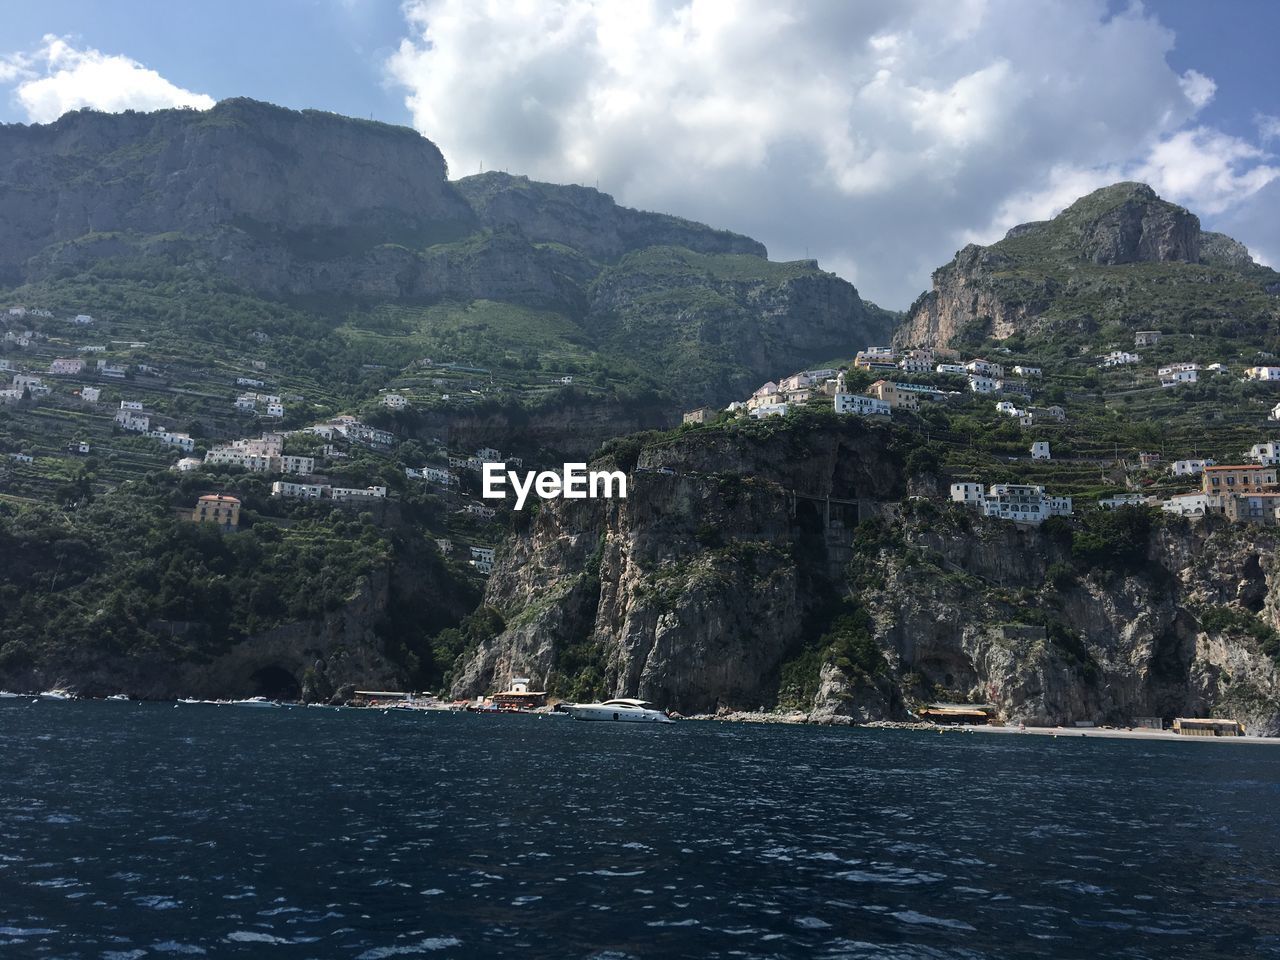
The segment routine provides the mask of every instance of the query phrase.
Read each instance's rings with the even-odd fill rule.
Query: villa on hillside
[[[1101,358],[1100,366],[1106,368],[1134,364],[1141,362],[1141,357],[1137,354],[1124,351],[1114,351]]]
[[[1200,366],[1195,363],[1175,363],[1158,369],[1158,376],[1162,387],[1172,387],[1187,383],[1197,383]]]
[[[717,414],[717,412],[708,407],[703,406],[683,414],[682,421],[683,424],[704,424],[710,422]]]
[[[1202,481],[1202,492],[1206,494],[1219,495],[1234,493],[1259,493],[1268,492],[1277,485],[1277,470],[1276,466],[1250,465],[1225,465],[1206,467],[1203,472]]]
[[[1215,465],[1215,461],[1211,459],[1185,459],[1173,462],[1170,469],[1173,476],[1189,476],[1202,474],[1206,467]]]
[[[1245,378],[1251,380],[1272,382],[1276,381],[1280,381],[1280,367],[1276,366],[1256,366],[1245,369]]]
[[[1072,501],[1070,497],[1056,497],[1046,494],[1044,487],[1037,485],[1005,484],[993,484],[988,491],[980,483],[953,483],[950,488],[951,500],[977,510],[985,516],[1024,524],[1039,524],[1051,516],[1073,516]]]
[[[833,409],[838,414],[854,414],[864,416],[892,416],[892,408],[888,402],[874,397],[857,394],[845,393],[837,393],[833,399]]]
[[[1135,348],[1152,347],[1158,345],[1162,337],[1162,333],[1157,330],[1142,330],[1135,333]]]
[[[239,525],[241,502],[238,498],[223,494],[213,494],[199,497],[192,514],[192,521],[198,523],[211,522],[224,531],[234,531]]]
[[[893,409],[917,410],[919,406],[919,398],[916,392],[902,390],[895,384],[884,379],[873,382],[866,392],[867,396],[875,398],[886,403]]]

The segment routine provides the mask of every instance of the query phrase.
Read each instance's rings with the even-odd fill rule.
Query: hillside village
[[[1024,453],[1032,463],[1053,461],[1052,442],[1036,437],[1036,428],[1067,424],[1068,410],[1062,403],[1032,404],[1034,397],[1054,381],[1052,366],[1047,380],[1044,365],[1036,362],[999,362],[981,357],[964,359],[954,350],[871,346],[859,351],[849,366],[804,370],[764,384],[745,400],[731,402],[722,412],[703,407],[684,413],[684,424],[709,423],[725,415],[759,420],[782,416],[808,406],[829,404],[835,413],[877,418],[906,413],[910,424],[928,430],[918,417],[923,404],[972,405],[974,397],[999,396],[993,405],[996,415],[1013,419],[1031,440]],[[1280,525],[1280,491],[1275,468],[1280,462],[1280,442],[1263,440],[1238,453],[1243,463],[1220,465],[1213,458],[1180,457],[1166,467],[1170,482],[1200,479],[1199,487],[1158,494],[1135,492],[1150,483],[1151,474],[1165,470],[1161,453],[1131,450],[1129,456],[1071,457],[1072,466],[1092,464],[1122,471],[1125,489],[1105,491],[1087,501],[1091,508],[1150,507],[1192,519],[1217,514],[1233,522]],[[1038,524],[1052,516],[1072,516],[1077,505],[1072,496],[1049,492],[1043,484],[995,482],[975,478],[950,483],[949,500],[986,516],[1026,524]],[[1231,379],[1230,367],[1222,362],[1177,361],[1158,364],[1148,383],[1164,392],[1200,383],[1201,375]],[[1092,359],[1097,368],[1110,371],[1142,364],[1140,354],[1115,349]],[[1280,367],[1263,362],[1244,367],[1237,379],[1244,383],[1280,382]],[[1155,348],[1165,338],[1159,330],[1141,330],[1134,335],[1134,348]],[[858,393],[850,382],[857,376],[876,378]],[[1280,399],[1268,410],[1267,421],[1280,421]],[[1133,375],[1141,384],[1149,374],[1140,371]],[[1273,359],[1261,353],[1257,360]]]
[[[203,383],[201,393],[174,386],[170,371],[155,361],[145,340],[112,340],[75,345],[101,326],[92,314],[80,313],[60,321],[51,310],[12,306],[0,318],[9,327],[0,343],[0,373],[10,381],[0,393],[0,404],[36,417],[56,417],[59,431],[72,438],[58,450],[45,441],[14,446],[0,438],[0,448],[9,466],[5,486],[38,492],[57,476],[75,477],[80,464],[115,465],[107,474],[117,482],[163,466],[183,475],[208,476],[209,486],[225,485],[238,472],[271,478],[272,498],[330,502],[336,506],[366,506],[394,496],[386,482],[356,486],[330,480],[325,469],[350,467],[353,450],[371,459],[370,477],[397,456],[398,434],[345,413],[288,429],[280,425],[288,420],[296,423],[315,407],[301,392],[270,392],[267,360],[246,358],[226,377],[223,397],[216,396],[216,384]],[[399,468],[406,481],[432,484],[457,516],[468,518],[434,540],[445,557],[462,559],[478,575],[491,571],[498,512],[460,482],[456,469],[478,473],[485,459],[500,459],[499,451],[485,447],[469,455],[451,455],[441,444],[434,451],[422,450],[420,463]],[[239,500],[223,488],[199,497],[189,513],[193,521],[207,520],[209,503],[236,503],[235,513],[220,514],[216,525],[225,531],[240,528]],[[408,395],[383,391],[369,409],[403,413],[413,406]],[[31,318],[55,325],[49,333],[20,325]],[[477,375],[483,371],[444,364],[448,375]],[[255,436],[235,436],[236,431],[252,423],[265,427]],[[187,400],[199,396],[198,412]],[[214,440],[212,432],[231,435]],[[4,498],[23,500],[12,492]]]

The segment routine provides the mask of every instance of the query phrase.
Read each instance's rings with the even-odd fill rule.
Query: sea
[[[222,958],[711,958],[1280,957],[1280,748],[1218,741],[1173,742],[699,722],[662,726],[578,722],[567,718],[336,709],[42,701],[0,700],[0,958]]]

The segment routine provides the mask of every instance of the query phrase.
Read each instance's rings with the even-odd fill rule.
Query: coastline
[[[1263,745],[1280,745],[1280,736],[1203,737],[1182,735],[1169,730],[1157,730],[1146,728],[1012,726],[1008,725],[943,725],[926,722],[894,721],[873,721],[863,724],[841,721],[845,718],[812,719],[808,714],[798,711],[788,714],[757,712],[733,712],[721,714],[702,714],[683,717],[682,721],[712,721],[738,723],[833,726],[842,726],[860,729],[901,729],[928,733],[959,734],[973,733],[1017,736],[1021,735],[1044,736],[1056,738],[1090,737],[1094,738],[1194,742],[1249,743]]]

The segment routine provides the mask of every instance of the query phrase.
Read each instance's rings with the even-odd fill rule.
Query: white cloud
[[[1200,71],[1175,72],[1165,60],[1175,37],[1139,3],[1114,14],[1107,0],[803,0],[743,0],[732,5],[718,0],[522,0],[406,0],[409,34],[387,64],[390,77],[404,87],[416,127],[442,147],[456,176],[499,167],[552,181],[598,183],[626,204],[676,213],[755,235],[778,257],[814,256],[858,281],[863,294],[902,307],[927,283],[928,273],[973,235],[988,240],[1014,217],[1045,216],[1088,189],[1123,176],[1139,176],[1201,213],[1230,212],[1276,176],[1261,150],[1196,122],[1217,86]]]
[[[153,70],[125,56],[105,54],[93,48],[77,49],[68,39],[46,34],[38,51],[11,55],[0,61],[0,82],[17,82],[13,94],[32,122],[50,122],[68,111],[86,107],[112,112],[129,109],[150,110],[181,106],[207,109],[215,104],[213,98],[178,87]]]

